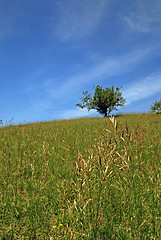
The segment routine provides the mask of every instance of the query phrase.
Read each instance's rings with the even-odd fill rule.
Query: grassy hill
[[[123,115],[115,118],[79,119],[30,124],[0,128],[0,235],[1,239],[98,239],[161,239],[161,203],[160,199],[161,193],[161,115],[137,114],[135,115]]]

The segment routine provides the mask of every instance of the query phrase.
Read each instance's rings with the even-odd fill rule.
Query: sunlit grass
[[[0,128],[0,203],[1,212],[0,235],[1,239],[160,239],[161,205],[160,201],[161,187],[161,116],[147,114],[137,115],[123,115],[110,120],[102,118],[94,119],[83,119],[64,121],[58,121],[46,123],[39,123],[17,126],[9,126],[5,128]]]

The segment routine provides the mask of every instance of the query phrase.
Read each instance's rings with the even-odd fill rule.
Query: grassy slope
[[[124,115],[116,118],[118,124],[116,132],[115,121],[113,124],[107,119],[100,118],[96,119],[83,119],[33,124],[18,126],[11,126],[0,129],[0,206],[2,210],[1,214],[0,235],[3,239],[96,239],[149,239],[155,239],[160,238],[160,221],[161,207],[159,200],[161,190],[160,185],[161,166],[160,161],[161,143],[160,139],[161,133],[161,116],[143,114],[145,115]]]

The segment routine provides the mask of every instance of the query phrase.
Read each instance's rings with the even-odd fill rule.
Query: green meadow
[[[161,115],[149,114],[131,114],[107,118],[91,118],[37,123],[0,128],[0,240],[17,239],[79,239],[103,240],[108,239],[138,239],[161,239]]]

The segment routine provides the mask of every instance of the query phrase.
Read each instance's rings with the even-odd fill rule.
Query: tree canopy
[[[110,114],[111,111],[116,110],[117,110],[119,106],[124,106],[124,105],[126,101],[122,96],[122,92],[120,92],[120,88],[118,87],[114,88],[114,86],[103,89],[103,87],[99,85],[98,85],[94,88],[95,90],[93,97],[92,98],[92,94],[87,91],[83,91],[84,98],[83,96],[81,99],[82,104],[81,102],[75,105],[81,108],[86,108],[89,110],[94,109],[105,117]]]
[[[151,107],[150,109],[152,112],[161,113],[161,98],[159,101],[155,100],[155,101]]]

